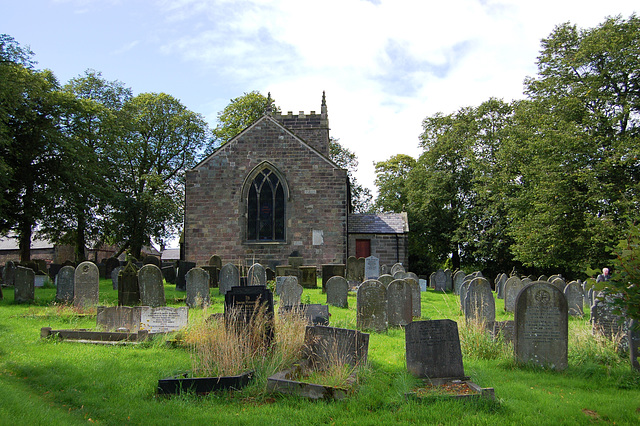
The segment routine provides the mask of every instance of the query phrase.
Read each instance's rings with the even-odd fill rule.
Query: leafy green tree
[[[623,314],[629,318],[640,320],[640,227],[636,224],[629,222],[626,237],[620,240],[613,252],[615,257],[613,261],[613,270],[610,280],[606,282],[605,293],[610,296],[618,314]]]
[[[359,183],[354,175],[357,172],[358,162],[356,154],[340,144],[338,139],[331,138],[329,146],[329,155],[331,160],[341,167],[347,170],[347,174],[349,178],[350,185],[351,201],[353,211],[357,213],[362,213],[371,212],[373,209],[372,201],[373,197],[370,190]]]
[[[407,210],[408,204],[408,194],[409,190],[407,182],[410,173],[416,165],[416,160],[411,156],[404,154],[398,154],[387,160],[375,163],[375,169],[376,175],[375,184],[378,189],[378,195],[375,203],[376,208],[384,212],[402,212]]]
[[[218,124],[212,132],[213,134],[212,144],[207,149],[208,154],[216,148],[226,143],[251,124],[261,118],[269,109],[276,113],[280,113],[280,108],[276,106],[270,95],[266,97],[257,91],[252,91],[230,100],[229,104],[221,111],[218,114]]]
[[[143,93],[126,101],[118,117],[125,127],[115,143],[105,146],[105,157],[112,161],[109,169],[117,172],[108,177],[116,193],[111,203],[111,210],[106,213],[111,225],[108,230],[115,240],[126,244],[134,257],[139,258],[142,247],[153,240],[161,245],[176,232],[182,223],[184,207],[184,172],[195,165],[198,153],[204,146],[209,135],[206,123],[200,115],[190,111],[175,98],[163,93]]]

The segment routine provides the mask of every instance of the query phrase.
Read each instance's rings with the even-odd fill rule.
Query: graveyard
[[[499,423],[594,423],[637,424],[640,420],[640,373],[630,367],[629,356],[618,351],[619,338],[593,332],[590,309],[570,314],[569,302],[576,311],[590,304],[583,295],[578,308],[568,295],[574,289],[568,283],[563,294],[556,280],[527,282],[528,278],[497,276],[493,287],[477,272],[462,280],[440,270],[419,285],[410,272],[396,271],[378,276],[365,271],[356,283],[340,276],[316,277],[315,287],[279,278],[268,282],[259,264],[246,271],[246,279],[231,271],[232,282],[262,285],[229,286],[223,274],[211,288],[207,271],[195,267],[184,275],[184,286],[167,282],[148,264],[139,269],[137,286],[126,283],[134,268],[130,264],[120,269],[117,290],[112,279],[97,279],[98,287],[82,292],[77,284],[95,271],[81,263],[75,270],[75,296],[70,299],[63,279],[68,270],[61,269],[57,288],[49,281],[41,287],[4,287],[0,308],[0,416],[19,424],[123,424],[178,424],[211,421],[216,422],[274,424],[283,422],[367,424],[380,423],[468,424]],[[229,305],[246,317],[252,297],[269,301],[266,317],[275,319],[261,336],[268,342],[251,363],[252,371],[243,377],[244,383],[198,393],[193,389],[174,394],[159,392],[159,383],[171,377],[187,377],[197,358],[188,338],[200,339],[204,331],[224,328]],[[348,356],[347,376],[330,385],[311,383],[328,379],[321,374],[307,374],[305,369],[326,363],[338,352]],[[61,334],[65,331],[86,330],[100,335],[136,334],[140,339],[87,343]],[[279,355],[284,335],[305,337],[303,348],[314,347],[306,359],[302,348],[289,359]],[[307,308],[300,314],[280,307],[301,304]],[[334,339],[332,346],[318,347],[317,338]],[[237,344],[224,336],[222,350]],[[301,316],[318,325],[306,328]],[[150,281],[161,282],[161,288],[151,289]],[[16,295],[28,301],[18,304]],[[124,300],[133,307],[118,306]],[[594,315],[607,316],[595,308]]]

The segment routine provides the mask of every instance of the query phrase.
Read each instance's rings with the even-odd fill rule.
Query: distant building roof
[[[406,211],[401,213],[358,214],[349,214],[348,233],[371,234],[401,234],[409,232],[409,225]]]
[[[170,261],[173,260],[179,260],[180,258],[180,249],[178,248],[169,248],[171,249],[166,249],[162,252],[161,259],[162,260]]]
[[[19,250],[19,243],[17,239],[14,234],[11,235],[0,237],[0,250]],[[50,249],[54,248],[54,244],[49,241],[36,238],[32,238],[31,244],[30,248],[33,250],[38,249]]]

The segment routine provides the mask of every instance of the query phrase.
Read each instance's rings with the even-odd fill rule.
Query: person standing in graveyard
[[[602,274],[598,275],[596,282],[598,282],[609,281],[610,277],[610,273],[609,268],[606,268],[606,267],[602,269]]]

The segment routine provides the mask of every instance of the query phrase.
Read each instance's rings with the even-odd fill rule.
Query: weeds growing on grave
[[[470,320],[460,324],[459,330],[461,347],[464,359],[486,360],[503,359],[508,359],[512,358],[512,345],[506,341],[500,332],[494,339],[488,331],[484,322],[475,320]]]
[[[587,322],[587,326],[573,326],[570,333],[568,357],[570,363],[574,365],[583,365],[594,364],[609,367],[617,366],[623,362],[618,350],[622,335],[613,336],[613,338],[609,338],[600,332],[593,333],[588,325],[588,321],[583,322]],[[578,321],[571,323],[572,325]]]

